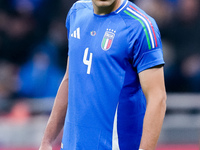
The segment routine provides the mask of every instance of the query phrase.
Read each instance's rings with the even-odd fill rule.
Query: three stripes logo
[[[127,10],[124,10],[124,14],[125,13],[131,17],[139,21],[140,23],[143,27],[146,37],[148,45],[148,48],[151,49],[157,47],[157,40],[156,36],[152,23],[148,17],[144,14],[138,10],[138,9],[131,5],[128,5],[130,6],[125,9]]]
[[[79,39],[80,39],[80,27],[79,27],[71,34],[71,38],[72,37]]]
[[[104,35],[101,45],[102,49],[106,51],[109,50],[112,44],[113,40],[115,36],[115,33],[116,31],[109,29],[107,29]]]

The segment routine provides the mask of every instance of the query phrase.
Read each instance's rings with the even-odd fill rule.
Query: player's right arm
[[[52,111],[47,124],[41,144],[39,150],[52,150],[52,144],[60,132],[64,125],[64,122],[67,109],[68,103],[68,62],[67,65],[67,69],[62,81],[59,88],[57,93]],[[68,59],[69,61],[69,58]]]

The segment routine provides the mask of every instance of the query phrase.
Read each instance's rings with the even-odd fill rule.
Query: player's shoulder
[[[80,16],[80,14],[78,15],[76,14],[80,11],[83,11],[80,13],[84,13],[88,11],[86,10],[93,9],[92,2],[92,0],[79,0],[77,1],[76,1],[70,9],[67,15],[66,24],[66,26],[69,30],[69,25],[70,19],[73,15],[75,17]]]
[[[78,0],[78,1],[74,3],[71,9],[71,11],[77,11],[83,9],[92,9],[92,0]]]
[[[144,25],[149,24],[153,26],[157,26],[156,22],[155,22],[154,18],[153,18],[149,15],[142,9],[132,2],[131,2],[127,0],[125,0],[126,2],[125,1],[125,6],[120,10],[119,15],[123,18],[127,25],[131,25],[132,26],[134,24],[138,26],[138,27],[142,27],[143,29]]]

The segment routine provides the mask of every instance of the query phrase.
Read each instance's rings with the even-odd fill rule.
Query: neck
[[[105,6],[98,6],[93,2],[94,13],[98,15],[105,15],[110,13],[118,9],[123,1],[124,0],[115,0],[111,5]]]

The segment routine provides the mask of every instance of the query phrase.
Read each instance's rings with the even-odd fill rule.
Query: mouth
[[[107,0],[98,0],[104,2],[109,1]]]

